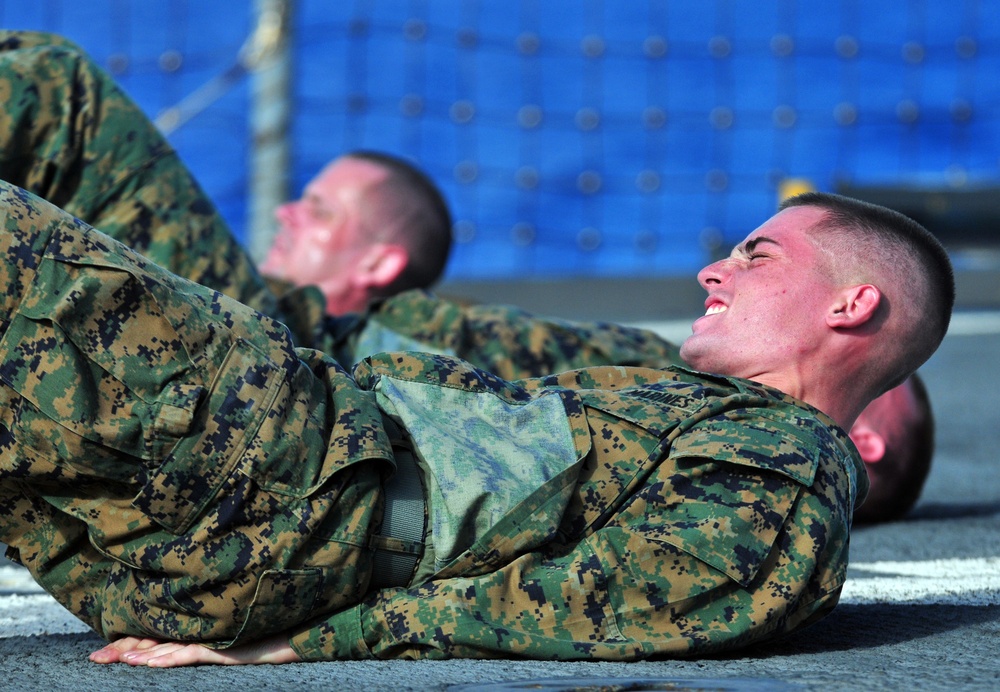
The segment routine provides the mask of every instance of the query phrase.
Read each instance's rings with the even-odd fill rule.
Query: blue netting
[[[298,0],[296,7],[292,186],[298,191],[331,156],[356,147],[382,149],[413,158],[439,182],[455,211],[458,244],[449,277],[653,276],[691,273],[718,247],[736,242],[774,210],[781,180],[799,176],[828,191],[840,184],[918,184],[938,187],[995,184],[998,177],[1000,14],[973,0],[914,0],[889,4],[856,0],[668,2],[664,0],[354,0]],[[95,54],[153,116],[227,68],[254,25],[252,2],[37,1],[0,3],[0,23],[11,28],[42,28],[66,34]],[[245,79],[210,108],[170,136],[241,238],[246,222],[249,90]]]

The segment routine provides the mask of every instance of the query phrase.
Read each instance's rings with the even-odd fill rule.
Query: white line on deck
[[[989,606],[1000,605],[1000,557],[899,562],[889,561],[851,564],[840,603],[851,604],[903,604],[926,605]],[[0,566],[0,638],[89,632],[88,628],[40,589],[23,568]]]
[[[875,603],[955,605],[1000,605],[1000,557],[952,559],[903,562],[851,563],[848,579],[842,594],[841,603]]]

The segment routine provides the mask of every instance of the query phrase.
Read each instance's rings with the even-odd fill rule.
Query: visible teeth
[[[727,306],[720,304],[716,304],[709,307],[706,311],[706,315],[718,314],[727,310]]]

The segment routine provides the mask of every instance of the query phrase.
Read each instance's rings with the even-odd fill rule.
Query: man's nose
[[[294,221],[297,206],[295,202],[288,202],[281,205],[275,210],[275,217],[281,225],[290,224]]]
[[[698,273],[697,277],[699,284],[707,290],[710,285],[715,285],[723,283],[728,273],[728,258],[720,260],[706,266]]]

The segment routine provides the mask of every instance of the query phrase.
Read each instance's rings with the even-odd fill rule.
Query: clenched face
[[[829,330],[824,320],[835,302],[837,287],[833,282],[824,253],[806,231],[827,213],[818,207],[798,206],[782,210],[757,229],[725,259],[705,267],[698,275],[699,282],[708,292],[705,315],[693,322],[692,334],[682,345],[680,355],[692,367],[698,370],[758,380],[768,384],[775,384],[775,372],[794,376],[810,352],[818,347]]]
[[[332,162],[307,186],[301,199],[284,204],[275,212],[280,228],[274,243],[261,267],[263,273],[283,279],[297,285],[315,285],[320,287],[327,298],[329,309],[338,314],[364,308],[364,301],[357,305],[352,291],[352,278],[360,257],[371,241],[362,222],[362,204],[365,190],[389,177],[387,171],[373,162],[345,157]]]

